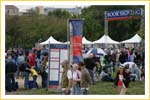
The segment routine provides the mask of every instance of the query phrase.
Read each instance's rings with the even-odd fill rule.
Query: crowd
[[[37,79],[38,75],[41,75],[42,81],[42,87],[45,88],[47,87],[48,69],[48,52],[46,48],[44,47],[41,49],[34,49],[34,48],[30,50],[24,50],[21,48],[14,49],[10,49],[5,52],[5,76],[6,91],[11,92],[11,91],[15,91],[17,88],[18,87],[16,81],[14,80],[20,78],[24,79],[24,87],[25,89],[34,88],[38,88]],[[31,82],[29,79],[29,78],[32,74],[33,79]]]
[[[141,50],[125,48],[124,48],[117,51],[113,50],[107,51],[107,55],[104,56],[104,55],[101,56],[91,53],[88,57],[84,59],[84,62],[80,62],[79,64],[73,64],[71,67],[69,66],[67,61],[65,61],[65,66],[67,66],[68,72],[65,67],[65,70],[62,77],[63,79],[65,76],[67,84],[64,86],[62,85],[64,81],[62,81],[61,86],[63,86],[62,93],[65,94],[72,94],[74,95],[85,94],[83,95],[88,94],[89,86],[91,85],[95,85],[96,83],[96,81],[107,81],[114,82],[114,87],[118,87],[118,88],[120,95],[122,95],[126,94],[126,92],[129,86],[130,81],[143,81],[145,77],[145,70],[144,72],[145,66],[144,62],[145,60],[145,52],[144,48],[141,48]],[[116,77],[112,77],[112,74],[115,73],[116,71]],[[74,74],[71,74],[71,70],[72,72]],[[72,79],[71,77],[72,75]],[[71,84],[72,82],[72,86]]]
[[[63,70],[62,77],[60,85],[62,92],[62,94],[70,94],[74,95],[85,94],[83,95],[88,94],[90,85],[95,85],[97,80],[98,81],[107,81],[114,82],[114,84],[115,88],[117,86],[119,90],[120,94],[125,94],[129,85],[129,82],[132,81],[144,80],[145,76],[145,63],[144,65],[145,59],[145,51],[143,47],[139,50],[135,49],[124,48],[119,50],[114,49],[106,50],[104,51],[108,54],[99,56],[93,53],[89,54],[87,58],[84,59],[84,62],[80,62],[77,64],[73,64],[69,65],[69,62],[66,60],[61,63],[62,65]],[[42,88],[46,88],[47,87],[48,71],[48,50],[44,47],[41,49],[24,50],[20,48],[18,49],[10,49],[6,51],[5,69],[6,83],[6,91],[16,91],[17,87],[16,85],[15,78],[23,77],[24,81],[24,86],[25,90],[30,88],[29,82],[29,76],[32,75],[33,79],[32,81],[34,86],[34,88],[38,88],[37,80],[37,76],[40,75],[42,80]],[[117,71],[118,70],[116,77],[112,77],[112,74]],[[128,64],[124,64],[127,62],[132,62],[131,66],[127,63]]]

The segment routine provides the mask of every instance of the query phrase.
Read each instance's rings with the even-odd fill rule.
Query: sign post
[[[105,10],[105,15],[104,24],[105,28],[104,26],[104,34],[107,35],[108,35],[108,20],[106,18],[106,12]]]
[[[49,67],[48,72],[48,90],[57,90],[61,81],[61,77],[63,69],[62,68],[61,64],[64,60],[68,60],[68,46],[65,44],[50,44],[49,49],[49,64],[48,69]]]

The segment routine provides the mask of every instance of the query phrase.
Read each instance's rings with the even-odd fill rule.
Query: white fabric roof
[[[94,43],[88,40],[84,37],[82,39],[82,44],[92,44]],[[63,44],[70,44],[70,41],[68,41]]]
[[[93,43],[98,44],[102,43],[109,44],[119,44],[119,42],[113,40],[107,35],[103,35],[100,39],[93,42]]]
[[[50,35],[49,39],[39,44],[44,45],[51,43],[49,44],[63,44],[63,43],[56,40],[51,36]]]
[[[88,40],[84,37],[82,39],[82,44],[92,44],[94,43]]]
[[[127,40],[120,42],[123,43],[140,43],[142,38],[137,34],[135,35],[131,38]]]

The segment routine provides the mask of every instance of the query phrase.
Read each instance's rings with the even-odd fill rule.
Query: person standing
[[[72,70],[69,65],[69,62],[66,60],[65,59],[62,63],[63,72],[62,73],[61,81],[60,86],[61,84],[62,93],[63,95],[67,95],[71,94],[72,80],[73,79],[72,76]]]
[[[22,64],[21,65],[19,69],[19,71],[23,72],[23,77],[24,77],[24,88],[27,89],[29,88],[28,81],[29,81],[29,74],[30,74],[30,71],[28,70],[26,70],[31,68],[31,66],[30,67],[29,60],[27,59],[27,61],[26,61]],[[28,68],[26,69],[26,68]]]
[[[84,62],[80,62],[79,64],[79,68],[81,68],[81,79],[80,83],[81,89],[81,94],[86,95],[88,94],[89,86],[90,85],[92,84],[91,78],[89,72],[85,67],[85,66]]]
[[[94,69],[96,65],[94,58],[94,55],[92,54],[90,54],[88,59],[87,57],[85,60],[85,66],[88,70],[91,78],[92,80],[92,85],[95,85],[94,73]]]
[[[25,61],[25,59],[22,52],[19,52],[19,54],[17,58],[17,74],[16,72],[17,76],[15,77],[19,78],[20,71],[19,70],[21,66]]]
[[[122,51],[119,53],[121,53],[119,57],[119,62],[122,64],[126,62],[127,60],[128,55],[124,52],[126,51]]]
[[[36,81],[37,79],[38,74],[34,67],[30,68],[31,69],[27,68],[25,69],[29,71],[30,71],[32,75],[33,79],[33,84],[34,88],[38,88],[38,85]]]
[[[74,64],[72,65],[73,69],[72,67],[73,71],[73,79],[72,92],[73,95],[79,95],[80,93],[80,83],[81,77],[81,73],[78,69],[78,64]]]
[[[17,67],[15,63],[12,62],[12,56],[10,55],[9,54],[6,65],[5,66],[5,75],[6,73],[5,77],[5,81],[6,87],[5,85],[6,91],[10,92],[13,91],[11,90],[16,91],[16,86],[14,73],[17,71]]]
[[[29,54],[29,63],[31,66],[35,66],[35,55],[33,50],[31,50]]]
[[[47,68],[48,70],[48,56],[44,56],[44,61],[43,59],[42,63],[39,68],[40,68],[40,72],[42,80],[42,88],[46,88],[47,87],[48,75]]]

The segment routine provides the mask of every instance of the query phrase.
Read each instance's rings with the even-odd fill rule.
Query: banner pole
[[[106,18],[106,10],[104,13],[105,18],[104,16],[104,32],[105,36],[108,36],[108,20]],[[104,47],[106,48],[106,44],[106,43],[104,43],[105,45]],[[105,38],[105,42],[106,42],[106,40]]]
[[[69,23],[69,19],[67,19],[67,40],[68,44],[67,42],[68,54],[68,61],[70,66],[70,62],[72,61],[70,61],[71,57],[70,58],[71,54],[70,55],[71,51],[71,45],[70,32]],[[69,42],[70,42],[70,43],[69,44]]]
[[[47,79],[48,77],[47,82],[47,90],[49,90],[48,86],[49,87],[50,72],[50,50],[51,52],[50,47],[51,49],[50,45],[50,41],[49,40],[48,53],[48,75]]]

